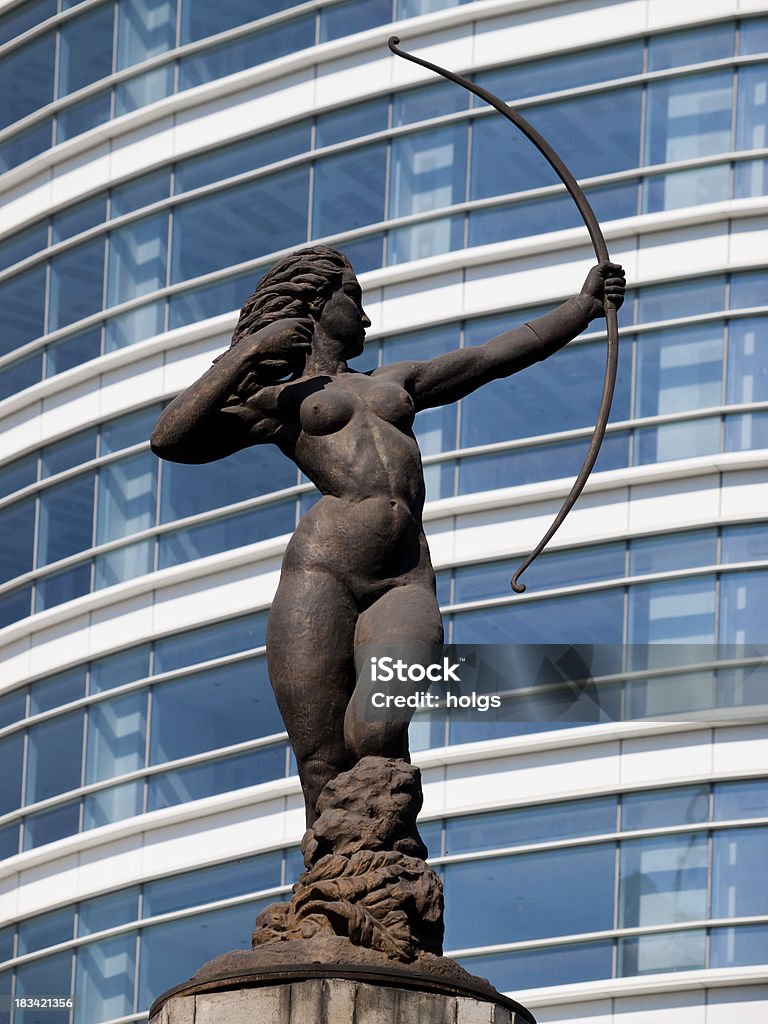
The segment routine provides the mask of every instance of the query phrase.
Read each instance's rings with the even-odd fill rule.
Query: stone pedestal
[[[238,987],[188,984],[178,987],[159,999],[151,1011],[150,1024],[531,1024],[533,1018],[526,1010],[500,995],[499,1001],[489,1001],[471,993],[430,991],[378,981],[331,977],[277,982],[245,985]]]

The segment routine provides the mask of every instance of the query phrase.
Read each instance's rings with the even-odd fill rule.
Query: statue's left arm
[[[427,361],[397,364],[389,369],[395,372],[404,372],[404,384],[413,395],[418,410],[451,403],[469,394],[489,381],[511,375],[551,355],[583,332],[591,320],[604,315],[604,298],[608,298],[618,309],[623,300],[625,284],[623,269],[616,264],[602,263],[592,268],[580,293],[543,316],[495,337],[481,346],[456,350]]]

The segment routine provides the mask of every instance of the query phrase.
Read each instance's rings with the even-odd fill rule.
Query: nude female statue
[[[361,288],[348,260],[340,252],[320,246],[292,253],[269,271],[244,305],[230,347],[203,376],[166,407],[152,435],[152,450],[162,458],[185,463],[205,463],[261,443],[275,443],[317,487],[323,496],[305,515],[288,545],[268,625],[267,654],[271,682],[295,752],[310,826],[316,818],[316,801],[325,784],[366,755],[408,758],[407,724],[362,721],[355,711],[355,648],[369,643],[442,643],[442,624],[435,593],[435,578],[422,525],[425,491],[420,453],[412,429],[417,411],[454,402],[490,381],[513,374],[559,350],[602,314],[604,296],[620,307],[624,293],[624,272],[617,264],[604,263],[592,268],[579,295],[542,317],[500,335],[480,347],[456,350],[426,361],[400,362],[361,374],[346,363],[362,353],[369,320],[363,309]]]

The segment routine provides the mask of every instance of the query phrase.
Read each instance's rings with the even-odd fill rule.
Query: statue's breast
[[[302,401],[300,408],[300,421],[303,432],[317,436],[334,433],[342,429],[351,419],[355,410],[355,402],[352,396],[340,388],[328,387],[309,396]]]
[[[412,398],[400,385],[392,383],[376,384],[370,388],[365,396],[366,403],[373,413],[379,418],[395,425],[401,429],[408,429],[413,422],[415,414],[415,406]]]

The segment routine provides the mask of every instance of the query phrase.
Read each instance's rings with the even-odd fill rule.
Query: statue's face
[[[349,269],[344,272],[339,286],[324,305],[319,322],[329,336],[342,345],[346,356],[350,358],[360,354],[363,350],[366,329],[371,323],[362,306],[362,291],[355,274]]]

